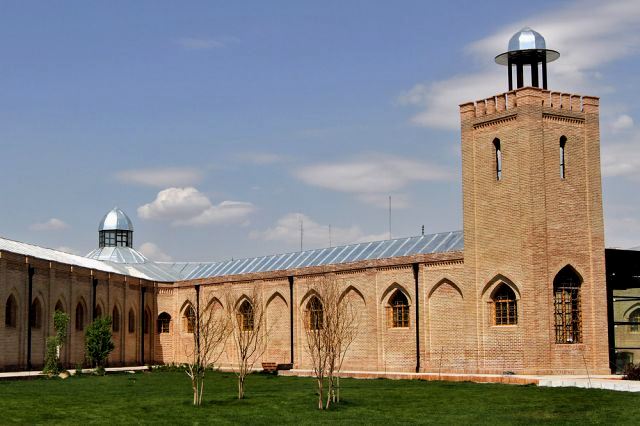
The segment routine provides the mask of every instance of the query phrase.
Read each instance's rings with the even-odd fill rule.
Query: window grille
[[[566,344],[581,343],[581,319],[580,280],[573,270],[565,268],[556,276],[554,283],[554,311],[555,325],[556,343]]]
[[[186,333],[194,333],[195,327],[196,317],[195,312],[192,306],[190,305],[186,308],[184,316],[185,330]]]
[[[307,318],[306,325],[308,329],[313,330],[319,330],[323,328],[324,316],[323,307],[322,303],[316,296],[312,297],[307,306]]]
[[[515,294],[511,288],[503,283],[498,286],[493,296],[494,312],[494,325],[517,325],[517,302]]]
[[[238,319],[240,326],[241,331],[253,331],[254,327],[254,319],[253,308],[249,301],[245,300],[241,305],[238,311]]]
[[[397,290],[391,298],[390,297],[388,315],[390,315],[390,328],[404,328],[409,327],[409,306],[407,298],[401,290]]]
[[[168,313],[164,312],[158,316],[158,333],[162,334],[163,333],[170,333],[170,325],[171,317]]]
[[[628,319],[630,323],[631,323],[629,327],[629,331],[633,333],[640,333],[640,308],[638,308],[631,312]]]

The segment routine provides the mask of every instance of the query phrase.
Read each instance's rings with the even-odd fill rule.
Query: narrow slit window
[[[500,181],[502,177],[502,159],[501,144],[499,138],[494,138],[493,143],[495,150],[495,164],[496,176],[496,180]]]
[[[560,139],[560,147],[559,151],[560,159],[560,175],[561,179],[565,179],[566,175],[566,143],[567,139],[564,135]]]

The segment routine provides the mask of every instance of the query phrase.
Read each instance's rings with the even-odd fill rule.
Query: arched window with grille
[[[323,305],[319,298],[313,295],[307,304],[306,311],[306,325],[309,330],[319,330],[323,328],[324,314]]]
[[[238,321],[240,326],[240,330],[245,331],[253,331],[254,327],[254,314],[252,304],[246,299],[240,306],[238,310]]]
[[[501,325],[513,325],[517,324],[517,302],[515,293],[508,285],[501,283],[496,288],[492,296],[492,299],[494,307],[494,325],[498,326]]]
[[[496,180],[499,181],[502,179],[502,155],[501,144],[500,139],[496,138],[493,140],[494,150],[495,168],[496,176]]]
[[[135,331],[135,314],[133,309],[132,307],[129,311],[128,316],[128,332],[130,333],[134,333]]]
[[[399,289],[389,298],[388,315],[388,323],[391,328],[404,328],[409,327],[410,322],[409,317],[409,303],[406,295]]]
[[[191,305],[188,305],[184,312],[183,318],[184,330],[187,333],[194,333],[195,327],[196,318],[195,311]]]
[[[168,333],[170,333],[170,329],[171,317],[168,313],[164,312],[163,312],[158,316],[157,323],[157,329],[159,334]]]
[[[580,297],[581,279],[574,269],[570,266],[565,266],[556,276],[553,283],[554,295],[554,315],[556,343],[563,344],[568,344],[581,343],[582,339],[581,330],[581,301]]]
[[[636,308],[636,309],[632,311],[629,315],[628,320],[630,324],[629,327],[629,331],[633,333],[640,333],[640,308]]]
[[[84,328],[84,308],[81,302],[78,302],[77,307],[76,305],[75,320],[75,327],[76,331],[82,331]]]
[[[30,318],[30,324],[31,328],[36,329],[40,329],[42,326],[42,306],[39,299],[37,298],[32,301],[31,307]]]
[[[11,328],[15,328],[17,325],[17,310],[18,306],[14,295],[10,295],[7,299],[5,306],[5,327]]]
[[[112,331],[117,334],[120,330],[120,314],[119,310],[117,306],[114,306],[112,312]]]
[[[561,136],[559,143],[560,167],[560,175],[561,179],[565,179],[566,175],[566,145],[567,139],[565,136]]]

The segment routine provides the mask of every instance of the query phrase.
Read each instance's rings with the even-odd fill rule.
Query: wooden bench
[[[272,373],[276,371],[277,371],[277,363],[269,362],[263,362],[262,365],[263,371],[268,373]]]

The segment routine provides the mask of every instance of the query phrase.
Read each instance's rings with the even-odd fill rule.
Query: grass
[[[416,423],[479,424],[585,423],[636,424],[640,414],[639,396],[631,393],[569,388],[541,388],[533,386],[439,382],[341,379],[342,403],[327,412],[316,410],[317,401],[313,379],[255,374],[247,378],[246,400],[236,400],[236,383],[234,374],[208,373],[202,407],[192,407],[190,382],[184,373],[177,371],[164,372],[72,377],[66,380],[44,379],[0,381],[0,423],[40,424],[45,423],[83,424],[88,423],[130,424],[135,423],[168,424],[206,424],[210,423],[277,424],[343,423],[368,424]]]

